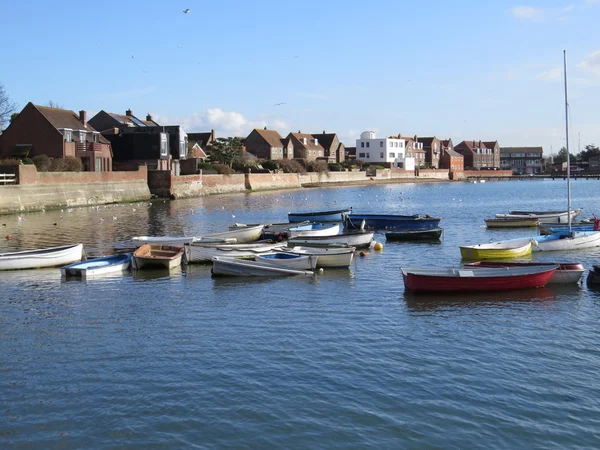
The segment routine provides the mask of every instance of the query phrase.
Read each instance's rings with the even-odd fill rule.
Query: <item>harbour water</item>
[[[286,222],[287,211],[333,209],[351,206],[358,212],[438,215],[445,231],[440,244],[385,243],[385,235],[375,234],[384,245],[383,252],[370,251],[348,270],[332,269],[315,278],[247,280],[211,278],[209,266],[191,266],[170,272],[142,272],[84,282],[61,280],[58,269],[0,273],[0,448],[457,448],[598,448],[600,444],[600,294],[584,285],[504,293],[449,296],[405,295],[399,267],[456,266],[460,263],[459,245],[531,235],[535,230],[492,231],[484,229],[484,218],[512,209],[566,209],[566,181],[560,180],[476,183],[399,184],[279,191],[42,212],[0,217],[0,231],[13,239],[0,241],[0,252],[82,242],[89,257],[126,250],[135,235],[196,235],[223,230],[233,222]],[[597,180],[572,182],[573,207],[582,207],[586,218],[599,209]],[[579,252],[535,254],[534,259],[582,262],[588,268],[600,261],[600,249]]]

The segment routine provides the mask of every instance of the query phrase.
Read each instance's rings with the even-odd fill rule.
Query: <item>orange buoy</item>
[[[359,256],[364,257],[368,254],[364,251],[361,251],[359,254]]]
[[[375,242],[373,246],[373,249],[376,251],[381,251],[383,250],[383,246],[382,243],[378,242]]]

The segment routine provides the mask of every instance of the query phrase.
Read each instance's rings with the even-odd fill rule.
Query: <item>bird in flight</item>
[[[273,105],[275,106],[285,105],[287,103],[285,103],[281,102],[283,103],[277,103]]]
[[[183,9],[184,14],[186,14],[190,12],[190,9],[188,8],[184,10]]]

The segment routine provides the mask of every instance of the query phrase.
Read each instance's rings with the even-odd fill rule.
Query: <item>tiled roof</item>
[[[463,155],[451,149],[446,149],[445,151],[447,152],[449,156],[458,157],[463,157]]]
[[[273,130],[258,129],[258,128],[254,130],[272,147],[277,148],[281,148],[283,144],[282,143],[282,138],[277,131]]]
[[[322,133],[318,134],[312,134],[313,137],[318,139],[319,145],[320,143],[322,147],[326,149],[330,149],[331,151],[331,147],[336,136],[336,134],[334,133]]]
[[[418,137],[418,142],[423,143],[424,147],[427,146],[431,146],[432,143],[434,139],[436,139],[435,135],[434,137]]]
[[[542,153],[543,151],[543,147],[539,146],[535,147],[501,147],[500,150],[501,153],[538,153],[536,152]]]
[[[200,143],[194,140],[188,140],[188,151],[190,152],[194,151],[196,157],[201,158],[206,158],[207,156],[203,149],[201,147]],[[195,150],[194,148],[197,144],[197,148]]]
[[[306,133],[290,133],[293,137],[297,139],[304,148],[308,150],[323,150],[323,147],[317,139],[319,143],[315,144],[313,135]],[[306,145],[303,141],[303,139],[306,139]]]
[[[212,132],[198,132],[196,133],[187,133],[188,137],[188,140],[192,140],[197,142],[202,146],[207,144],[211,138],[212,136]]]
[[[85,125],[81,122],[79,116],[74,111],[57,108],[54,108],[45,106],[33,105],[50,123],[53,126],[57,129],[67,129],[92,132],[97,131],[88,123]],[[108,143],[110,142],[101,135],[99,139],[101,143]]]

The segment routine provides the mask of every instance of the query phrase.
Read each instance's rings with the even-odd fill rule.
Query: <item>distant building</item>
[[[500,168],[500,148],[497,141],[489,142],[491,141],[485,142],[481,141],[463,141],[454,147],[455,151],[463,155],[465,169],[475,169]]]
[[[447,169],[450,173],[456,172],[460,172],[464,171],[464,156],[450,148],[445,148],[442,152],[440,159],[440,168]]]
[[[115,128],[122,132],[127,129],[154,126],[158,126],[159,124],[155,122],[150,114],[146,115],[146,120],[140,119],[133,115],[132,109],[128,109],[124,115],[121,114],[111,113],[102,110],[90,119],[89,122],[93,127],[102,133],[109,132],[114,134],[112,130]]]
[[[543,172],[543,147],[502,147],[500,150],[501,162],[499,167],[503,170],[511,170],[515,174],[538,174]]]
[[[11,122],[7,129],[0,136],[0,158],[7,158],[12,156],[22,158],[27,157],[31,158],[38,155],[46,155],[53,158],[76,157],[81,159],[85,171],[112,171],[112,162],[113,156],[110,142],[86,120],[86,111],[80,111],[78,115],[74,111],[35,105],[30,102],[23,109]]]
[[[371,131],[366,131],[361,134],[360,138],[356,140],[357,158],[358,160],[388,167],[402,168],[408,170],[414,170],[415,166],[415,158],[406,156],[406,139],[394,137],[384,138],[376,138],[375,132]]]
[[[337,162],[339,163],[344,161],[346,156],[345,148],[344,144],[339,141],[337,134],[333,133],[326,133],[324,130],[323,133],[317,134],[312,134],[313,137],[317,139],[320,144],[324,149],[324,157],[327,158],[328,162]]]
[[[591,156],[589,160],[589,170],[592,171],[599,171],[600,169],[600,156]]]
[[[293,147],[293,152],[294,158],[303,159],[307,161],[314,161],[318,159],[323,159],[325,156],[325,150],[317,138],[310,134],[298,132],[299,133],[289,133],[287,137],[285,138],[284,143],[287,147],[290,143]]]
[[[188,139],[188,156],[191,158],[206,158],[206,152],[207,148],[212,142],[216,140],[215,135],[215,130],[213,129],[209,132],[203,132],[187,133]]]
[[[429,165],[433,168],[440,168],[441,144],[440,139],[434,136],[432,137],[419,137],[418,141],[423,144],[423,149],[425,153],[425,163]]]
[[[425,167],[425,152],[423,147],[423,143],[419,141],[415,134],[414,138],[408,137],[403,137],[399,134],[397,138],[403,138],[406,142],[406,146],[405,153],[406,151],[406,156],[414,158],[416,167]]]
[[[244,140],[244,144],[246,152],[260,159],[270,160],[291,159],[295,157],[294,152],[294,148],[291,141],[284,142],[284,140],[278,132],[274,130],[270,130],[266,129],[254,129]]]
[[[356,154],[356,147],[345,147],[344,151],[346,160],[355,160],[357,159]]]

